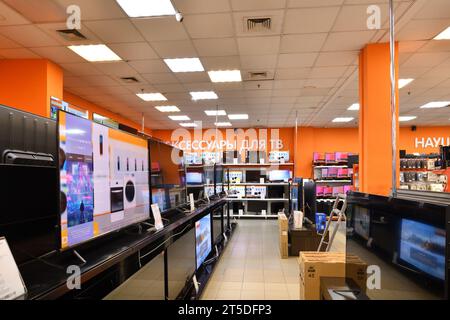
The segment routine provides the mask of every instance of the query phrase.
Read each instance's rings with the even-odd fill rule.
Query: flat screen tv
[[[171,209],[173,209],[187,202],[186,195],[186,180],[187,180],[184,167],[183,155],[182,151],[170,145],[151,139],[150,142],[150,157],[152,169],[152,182],[151,186],[152,200],[152,204],[158,204],[162,213]]]
[[[130,134],[95,123],[83,118],[59,110],[58,117],[59,130],[60,198],[60,214],[61,248],[64,249],[75,246],[106,234],[145,220],[149,218],[149,173],[148,144],[146,140]]]
[[[289,179],[291,179],[291,172],[288,170],[273,170],[269,172],[269,181],[274,182],[288,182]]]
[[[210,253],[212,249],[211,226],[211,213],[198,220],[195,224],[196,246],[196,266],[198,270],[202,265],[205,260]]]
[[[214,172],[215,180],[214,182],[215,186],[215,194],[219,194],[224,191],[224,187],[223,189],[224,183],[224,169],[222,165],[217,165],[216,163]]]
[[[186,181],[188,185],[201,184],[203,183],[203,174],[199,172],[187,172],[186,175]]]
[[[259,183],[261,178],[266,177],[262,175],[260,170],[247,170],[245,173],[245,178],[247,183]]]
[[[408,219],[401,219],[401,228],[399,254],[400,261],[427,275],[439,280],[445,281],[445,261],[446,239],[446,231],[432,225]]]

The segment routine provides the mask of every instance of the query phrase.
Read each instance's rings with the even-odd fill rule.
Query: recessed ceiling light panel
[[[334,121],[331,122],[338,123],[345,123],[350,122],[355,119],[352,117],[338,117],[332,120]]]
[[[205,110],[205,114],[208,116],[226,116],[226,111],[224,110]]]
[[[68,48],[86,60],[92,62],[104,62],[121,61],[122,59],[109,48],[106,45],[100,44],[98,45],[84,45],[68,46]]]
[[[155,107],[158,111],[166,113],[167,112],[180,112],[180,109],[176,106],[157,106]]]
[[[193,101],[194,100],[211,100],[218,99],[218,97],[216,93],[212,91],[202,91],[200,92],[190,92]]]
[[[398,82],[398,88],[401,89],[409,84],[415,80],[411,78],[408,79],[399,79]]]
[[[359,103],[355,103],[351,105],[347,110],[352,111],[356,111],[360,110],[360,105]]]
[[[233,125],[229,122],[215,122],[215,126],[220,127],[230,127]]]
[[[406,122],[411,121],[417,118],[416,116],[399,116],[399,121],[402,122]]]
[[[170,119],[176,121],[188,121],[192,120],[188,117],[189,116],[183,115],[179,116],[169,116]]]
[[[232,114],[228,115],[228,117],[230,120],[245,120],[249,119],[249,115],[247,114]]]
[[[164,61],[170,69],[171,71],[175,73],[188,72],[201,72],[205,71],[203,66],[201,62],[198,58],[179,58],[175,59],[164,59]]]
[[[193,128],[199,126],[195,123],[180,123],[180,126],[185,127],[189,127]]]
[[[128,16],[132,18],[143,17],[162,16],[171,15],[176,15],[177,12],[173,6],[171,0],[116,0],[119,5],[125,12]]]
[[[145,101],[167,101],[167,98],[163,95],[160,93],[141,93],[137,94],[138,97]]]
[[[450,40],[450,27],[447,28],[434,38],[434,40]]]
[[[213,83],[237,82],[241,82],[242,78],[240,70],[220,70],[218,71],[209,71],[208,74],[210,78]]]
[[[450,105],[450,101],[433,101],[435,102],[430,102],[420,107],[422,109],[440,108],[442,108],[446,107]]]

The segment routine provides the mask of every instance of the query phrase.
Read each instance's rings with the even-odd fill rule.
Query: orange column
[[[391,134],[392,122],[391,118],[390,67],[390,47],[388,42],[384,44],[369,44],[362,51],[360,55],[359,77],[360,89],[360,115],[359,128],[360,150],[360,192],[382,195],[388,195],[392,187],[392,143]],[[398,85],[396,89],[397,101],[397,118],[398,120]],[[395,64],[396,70],[398,76],[398,59]],[[397,120],[397,146],[399,133]],[[398,166],[398,151],[396,156],[397,168]],[[396,50],[398,58],[398,44]]]
[[[60,67],[47,60],[41,59],[31,59],[21,60],[0,60],[0,104],[6,105],[15,108],[36,114],[41,116],[48,117],[50,113],[50,97],[53,96],[60,99],[63,99],[63,72]]]

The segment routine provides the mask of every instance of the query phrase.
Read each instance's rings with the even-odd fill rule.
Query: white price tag
[[[233,161],[234,164],[238,164],[238,159],[236,158],[234,158]]]
[[[191,192],[191,194],[189,194],[189,199],[191,212],[195,211],[195,205],[194,196]]]
[[[19,270],[13,256],[8,244],[5,238],[0,238],[0,300],[14,300],[20,298],[26,294],[26,290]]]
[[[264,217],[267,213],[267,211],[266,210],[262,210],[262,212],[261,212]]]
[[[265,183],[265,179],[264,178],[260,178],[260,183],[263,184]]]
[[[153,215],[155,222],[155,228],[158,230],[160,230],[164,228],[164,227],[161,216],[160,209],[158,204],[152,204],[151,207]]]
[[[239,215],[242,216],[243,214],[243,210],[241,209],[239,209]]]
[[[260,164],[265,164],[265,159],[263,158],[260,159]]]

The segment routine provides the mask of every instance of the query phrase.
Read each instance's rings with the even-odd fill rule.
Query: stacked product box
[[[320,300],[320,277],[332,277],[345,278],[345,277],[353,279],[364,293],[366,291],[367,273],[367,264],[358,257],[354,255],[346,255],[345,253],[325,252],[300,252],[299,256],[300,278],[300,300]]]
[[[283,212],[282,214],[278,214],[279,232],[279,239],[280,255],[282,259],[287,259],[288,257],[288,220],[285,214]]]

